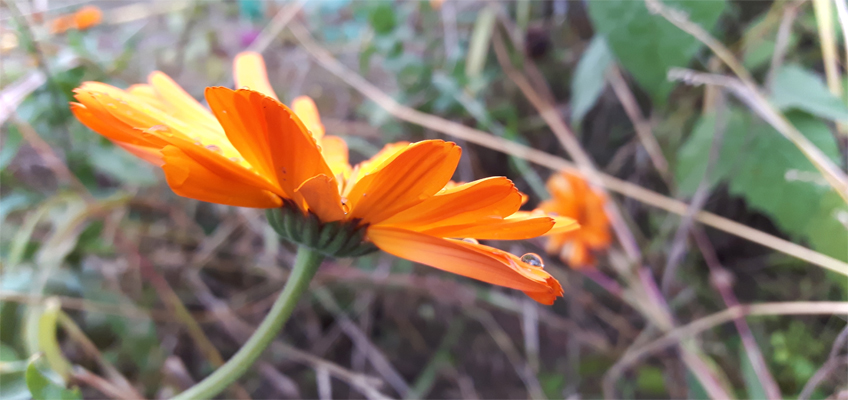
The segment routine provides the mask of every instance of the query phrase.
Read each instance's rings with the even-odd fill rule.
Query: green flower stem
[[[234,356],[212,374],[196,385],[174,397],[174,400],[210,399],[221,392],[245,373],[254,363],[276,336],[291,314],[298,300],[309,284],[319,267],[324,257],[320,252],[303,246],[299,246],[294,266],[283,290],[266,317],[250,338]]]

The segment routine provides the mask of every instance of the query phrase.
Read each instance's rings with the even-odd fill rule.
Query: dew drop
[[[149,133],[150,132],[159,132],[168,130],[168,128],[164,125],[155,125],[148,128]]]
[[[237,157],[230,157],[229,160],[233,162],[237,163],[241,162],[241,159]]]
[[[320,145],[316,145],[317,150],[320,152],[322,151],[322,147]]]
[[[544,264],[542,258],[538,255],[534,253],[527,253],[522,255],[520,259],[523,262],[528,264],[532,266],[544,268]]]
[[[251,89],[247,86],[243,86],[239,89],[245,90],[249,90]]]
[[[347,203],[348,199],[345,197],[341,197],[341,204],[344,205],[342,206],[347,205]]]
[[[214,152],[219,153],[222,151],[221,148],[216,145],[212,144],[208,145],[206,145],[205,148]]]
[[[222,113],[227,114],[227,110],[222,110]]]
[[[462,241],[473,244],[479,244],[478,240],[477,240],[473,238],[463,238]]]

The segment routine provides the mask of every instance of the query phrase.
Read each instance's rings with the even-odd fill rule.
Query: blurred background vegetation
[[[315,98],[328,132],[348,140],[352,161],[363,160],[389,141],[441,138],[457,141],[465,150],[455,180],[466,181],[504,174],[530,196],[530,207],[549,196],[543,182],[568,159],[600,171],[627,237],[599,256],[597,270],[572,271],[555,257],[546,257],[546,268],[564,283],[566,296],[551,307],[540,306],[519,293],[456,277],[383,254],[326,262],[277,341],[252,371],[224,394],[228,398],[704,398],[718,393],[741,398],[791,397],[846,398],[846,301],[848,258],[848,206],[817,167],[829,164],[844,176],[848,152],[848,76],[845,72],[844,0],[782,1],[435,1],[110,1],[6,0],[0,4],[0,186],[0,398],[167,398],[207,375],[237,350],[261,319],[286,278],[293,248],[277,239],[259,211],[201,203],[173,195],[160,173],[79,124],[68,109],[74,87],[92,79],[124,88],[160,69],[200,99],[205,86],[232,85],[231,59],[247,48],[263,52],[273,87],[285,102],[303,94]],[[102,23],[56,30],[55,20],[86,6],[102,9]],[[542,252],[543,241],[498,243],[511,253]],[[527,156],[526,145],[552,157]],[[819,151],[802,153],[804,137]],[[737,304],[762,303],[758,309]]]

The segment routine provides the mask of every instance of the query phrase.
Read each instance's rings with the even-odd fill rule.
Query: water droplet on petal
[[[155,125],[148,128],[149,133],[150,132],[157,132],[166,131],[169,129],[164,125]]]
[[[473,238],[463,238],[462,241],[473,244],[479,244],[478,240],[477,240]]]
[[[320,145],[316,145],[317,150],[320,152],[322,151],[322,147]]]
[[[532,266],[544,268],[544,263],[541,257],[534,253],[527,253],[520,257],[521,261]]]
[[[249,90],[251,89],[247,86],[243,86],[239,89],[244,90]]]
[[[218,153],[222,152],[221,148],[216,145],[212,144],[208,145],[207,145],[204,147],[211,151]]]
[[[227,110],[222,110],[223,115],[224,114],[227,114]]]
[[[233,162],[238,163],[242,160],[241,159],[237,157],[230,157],[229,160]]]

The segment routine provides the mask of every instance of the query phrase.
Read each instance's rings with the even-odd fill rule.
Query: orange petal
[[[516,256],[491,247],[456,240],[444,239],[400,229],[375,226],[370,226],[368,230],[368,237],[379,248],[393,255],[460,275],[492,284],[520,290],[534,294],[533,299],[540,299],[542,292],[554,297],[561,295],[561,287],[550,275],[541,268],[532,266],[523,262]]]
[[[451,226],[442,226],[422,231],[429,235],[442,237],[461,238],[471,238],[487,240],[522,240],[541,236],[548,232],[554,224],[552,219],[545,217],[536,217],[532,218],[511,218],[482,223],[475,223]]]
[[[581,226],[575,219],[554,214],[546,214],[544,210],[536,209],[531,212],[523,211],[517,211],[508,218],[515,219],[522,219],[542,217],[542,216],[550,218],[554,221],[554,224],[549,231],[544,234],[547,235],[559,234],[574,231],[581,228]]]
[[[296,192],[302,195],[307,204],[309,209],[317,215],[322,222],[328,222],[341,220],[346,216],[342,207],[341,198],[335,180],[325,175],[320,174],[304,182],[300,187],[296,189]]]
[[[168,183],[175,193],[182,196],[213,203],[244,207],[259,208],[272,208],[281,206],[282,202],[280,198],[272,193],[244,183],[224,178],[200,164],[181,150],[173,146],[167,146],[162,151],[164,163],[163,168]]]
[[[98,7],[89,5],[90,6],[85,6],[78,10],[74,15],[74,22],[77,29],[84,30],[99,24],[102,20],[102,12]]]
[[[322,156],[313,138],[309,136],[303,124],[291,110],[279,102],[258,92],[242,89],[235,91],[221,87],[211,87],[206,89],[206,96],[210,106],[224,129],[229,140],[248,162],[262,175],[274,180],[285,192],[287,196],[296,200],[295,191],[302,183],[319,174],[323,174],[334,179],[332,172]]]
[[[204,107],[193,97],[184,91],[180,86],[164,73],[157,71],[153,71],[148,77],[149,84],[154,88],[163,103],[167,103],[166,110],[175,117],[189,124],[199,124],[214,133],[223,136],[223,131],[209,110]]]
[[[153,138],[147,138],[143,136],[141,131],[134,128],[115,118],[98,102],[87,93],[77,93],[76,98],[83,103],[70,103],[70,108],[72,112],[82,124],[113,141],[142,146],[155,147],[162,148],[166,143],[160,140]]]
[[[325,133],[325,129],[321,121],[317,107],[312,98],[305,96],[298,96],[292,103],[292,109],[294,112],[301,120],[316,140],[322,138]]]
[[[510,180],[504,177],[492,177],[460,185],[444,190],[416,205],[385,220],[381,225],[401,227],[410,230],[421,231],[444,226],[451,226],[483,223],[493,219],[499,220],[516,212],[520,206],[521,197],[518,191]],[[461,237],[466,236],[441,235],[435,236]]]
[[[375,173],[364,176],[358,180],[347,197],[351,218],[362,218],[363,223],[378,223],[397,213],[413,206],[438,192],[450,179],[456,168],[462,151],[455,143],[438,140],[430,140],[416,143],[407,147]]]
[[[321,152],[329,167],[335,176],[339,177],[340,175],[346,179],[349,177],[351,171],[351,167],[348,160],[348,148],[346,142],[340,137],[327,135],[320,139]]]
[[[266,66],[262,57],[259,53],[253,52],[242,52],[235,56],[233,65],[235,82],[236,88],[245,88],[256,91],[278,100],[273,89],[268,81]]]
[[[121,142],[113,141],[114,144],[122,148],[132,154],[151,164],[161,167],[164,163],[160,149],[160,148],[141,146],[139,146]]]
[[[273,192],[280,196],[285,196],[285,192],[270,178],[262,175],[251,169],[249,164],[243,160],[232,157],[224,153],[218,147],[199,145],[177,135],[171,134],[167,127],[159,129],[151,129],[144,132],[151,137],[156,137],[181,150],[189,157],[222,178],[229,181],[238,182]]]

